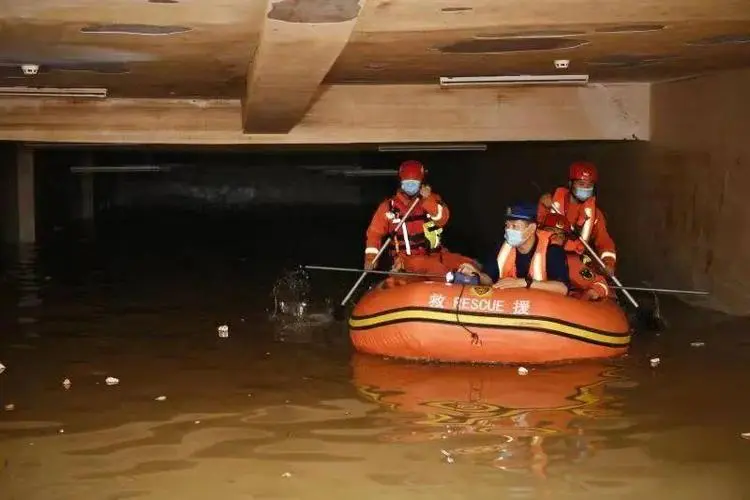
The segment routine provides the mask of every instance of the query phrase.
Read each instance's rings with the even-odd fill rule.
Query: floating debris
[[[660,363],[660,358],[656,357],[650,359],[650,363],[651,367],[657,367]]]
[[[0,374],[1,374],[5,371],[6,367],[1,363],[0,364]]]
[[[280,476],[286,478],[287,478],[292,476],[293,475],[289,472],[285,472]]]
[[[11,403],[5,405],[4,408],[5,411],[12,411],[15,409],[15,405]]]
[[[529,371],[527,368],[523,367],[519,367],[518,370],[518,374],[522,376],[528,375]]]
[[[445,450],[446,449],[441,449],[441,453],[445,456],[445,459],[447,463],[453,463],[456,461],[455,460],[449,451]]]
[[[224,324],[225,325],[220,325],[217,330],[218,332],[218,336],[221,338],[228,338],[229,334],[229,329],[228,325]]]
[[[744,439],[750,440],[750,432],[744,432],[746,433],[741,433],[741,437]]]
[[[62,383],[62,385],[66,390],[70,389],[71,385],[72,385],[71,381],[67,378],[66,377]]]
[[[157,401],[164,401],[168,398],[167,397],[162,395],[163,396],[159,396],[154,399]]]
[[[705,346],[705,342],[699,341],[695,341],[690,344],[693,347],[701,347]]]
[[[105,383],[110,386],[119,384],[120,380],[117,378],[109,376],[105,379]]]

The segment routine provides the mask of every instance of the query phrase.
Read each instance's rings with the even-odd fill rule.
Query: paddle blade
[[[666,330],[668,325],[665,319],[661,316],[660,309],[660,305],[658,296],[652,292],[650,301],[647,296],[639,299],[639,307],[634,309],[629,315],[629,319],[636,331],[645,332],[660,332]]]
[[[348,315],[348,308],[345,306],[340,305],[342,304],[338,304],[333,308],[332,315],[335,321],[342,321],[346,319]]]
[[[642,306],[635,310],[632,316],[631,321],[637,331],[652,332],[659,332],[666,329],[666,323],[656,310]]]

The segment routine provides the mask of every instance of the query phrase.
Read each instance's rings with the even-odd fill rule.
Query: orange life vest
[[[572,220],[568,213],[570,206],[570,192],[568,188],[560,187],[555,190],[552,199],[552,210],[564,215],[575,228],[580,236],[580,238],[588,243],[590,239],[596,219],[596,197],[592,196],[580,205],[576,219]],[[584,249],[583,245],[575,239],[566,242],[565,247],[565,251],[573,251],[578,253],[582,253]]]
[[[536,235],[537,239],[536,248],[529,267],[529,276],[536,281],[547,281],[546,260],[546,255],[551,233],[545,230],[537,230]],[[516,261],[517,249],[504,242],[497,256],[497,262],[500,278],[517,278],[516,267]]]
[[[569,271],[570,285],[569,296],[577,298],[583,297],[586,291],[591,288],[598,287],[598,291],[602,298],[607,298],[609,295],[609,287],[605,277],[593,270],[584,263],[580,255],[573,253],[567,253],[567,262]]]
[[[389,200],[390,211],[386,215],[392,224],[390,233],[395,241],[395,253],[403,252],[407,255],[420,255],[432,253],[441,247],[439,234],[442,228],[425,226],[432,219],[424,208],[422,202],[418,203],[398,230],[394,231],[414,200],[401,195],[396,195]],[[426,231],[437,231],[437,246],[432,246],[426,235]]]

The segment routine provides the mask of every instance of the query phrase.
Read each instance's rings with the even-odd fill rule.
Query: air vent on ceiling
[[[606,34],[616,34],[620,33],[624,34],[631,33],[638,33],[659,31],[665,29],[666,26],[661,24],[647,24],[631,24],[615,25],[596,28],[594,31],[597,33]]]
[[[463,54],[476,53],[498,53],[532,51],[543,51],[575,48],[590,43],[586,40],[571,38],[531,37],[527,38],[474,39],[462,41],[446,46],[439,48],[444,53],[459,53]]]
[[[572,30],[550,29],[544,30],[523,31],[495,34],[481,34],[474,36],[474,39],[479,40],[515,39],[522,38],[553,38],[577,36],[585,35],[585,32]]]
[[[616,54],[592,60],[587,62],[588,65],[597,66],[628,67],[651,65],[663,63],[674,58],[674,56],[640,55]]]
[[[87,34],[108,34],[160,36],[178,34],[191,31],[192,28],[182,26],[166,25],[125,24],[99,24],[83,27],[80,31]]]
[[[750,34],[723,34],[704,38],[687,43],[687,45],[702,46],[731,45],[750,43]]]
[[[480,143],[425,143],[421,144],[394,144],[378,145],[378,152],[418,152],[441,151],[487,151],[487,145]]]

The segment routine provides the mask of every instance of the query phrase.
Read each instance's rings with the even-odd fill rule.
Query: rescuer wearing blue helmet
[[[538,229],[536,224],[537,208],[534,203],[518,203],[508,207],[506,211],[504,241],[497,254],[495,261],[486,267],[480,278],[481,283],[486,284],[494,283],[494,287],[499,289],[510,288],[527,288],[542,289],[567,296],[569,285],[569,276],[566,255],[562,246],[550,242],[551,232]]]

